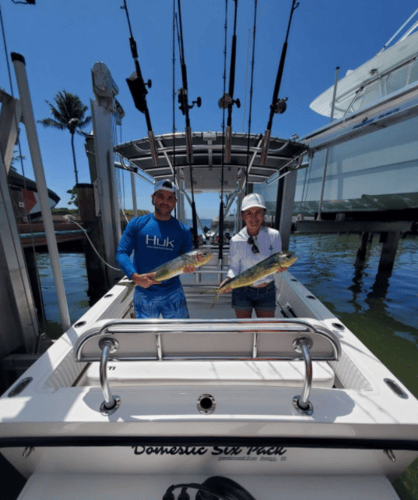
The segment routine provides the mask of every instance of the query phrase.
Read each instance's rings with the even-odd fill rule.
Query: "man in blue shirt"
[[[152,197],[152,203],[154,207],[154,213],[135,218],[127,225],[120,242],[116,255],[116,259],[125,274],[136,284],[134,296],[134,305],[136,318],[158,318],[161,314],[163,318],[189,318],[189,314],[183,288],[178,276],[162,282],[154,281],[155,274],[150,272],[158,266],[192,250],[192,238],[190,229],[171,215],[177,200],[177,187],[171,180],[166,179],[156,183]],[[183,269],[185,273],[195,272],[196,268],[192,266],[187,266]],[[134,250],[133,263],[129,257]]]

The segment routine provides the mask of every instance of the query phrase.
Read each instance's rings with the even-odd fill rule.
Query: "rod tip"
[[[25,64],[25,60],[23,56],[22,55],[15,52],[12,52],[11,55],[12,62],[16,61],[23,62],[21,63]]]

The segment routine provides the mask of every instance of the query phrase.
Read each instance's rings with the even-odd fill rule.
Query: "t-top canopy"
[[[307,146],[290,140],[275,138],[270,138],[270,146],[265,166],[259,165],[263,139],[263,135],[253,133],[250,137],[249,154],[247,154],[248,135],[243,133],[233,133],[231,143],[231,162],[224,164],[224,192],[230,192],[242,187],[245,180],[247,165],[250,165],[248,183],[260,183],[264,182],[283,167],[293,167],[300,164],[300,158],[307,150]],[[155,144],[158,150],[158,167],[154,164],[151,152],[149,138],[144,138],[117,145],[114,150],[131,163],[158,181],[165,178],[173,178],[175,172],[177,180],[186,182],[186,189],[190,189],[190,176],[188,159],[186,147],[186,138],[184,133],[169,134],[155,136]],[[192,172],[195,192],[221,191],[221,173],[223,148],[222,133],[218,132],[194,132],[192,136],[193,152]]]

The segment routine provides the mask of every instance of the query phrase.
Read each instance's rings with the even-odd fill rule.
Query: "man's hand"
[[[156,275],[156,273],[151,273],[143,275],[139,275],[138,273],[134,273],[131,277],[131,279],[135,284],[136,285],[146,289],[155,284],[160,284],[161,282],[153,279]]]
[[[183,271],[185,274],[192,273],[196,272],[197,268],[197,267],[190,265],[186,265],[183,269]],[[203,260],[200,254],[198,254],[197,253],[196,258],[198,262],[202,262]]]

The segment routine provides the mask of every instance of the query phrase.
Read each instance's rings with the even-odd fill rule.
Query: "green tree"
[[[75,187],[71,188],[73,189],[67,190],[67,193],[71,195],[70,201],[66,203],[69,205],[74,205],[77,207],[79,206],[78,201],[78,195],[77,188]]]
[[[78,185],[78,173],[74,145],[74,134],[86,135],[82,130],[81,130],[91,123],[91,116],[85,116],[88,109],[81,101],[78,96],[67,92],[65,90],[57,93],[54,98],[55,102],[55,106],[48,101],[46,101],[50,108],[50,112],[54,118],[47,118],[37,121],[46,127],[51,127],[63,130],[68,130],[71,135],[71,143],[73,158],[76,183]]]

